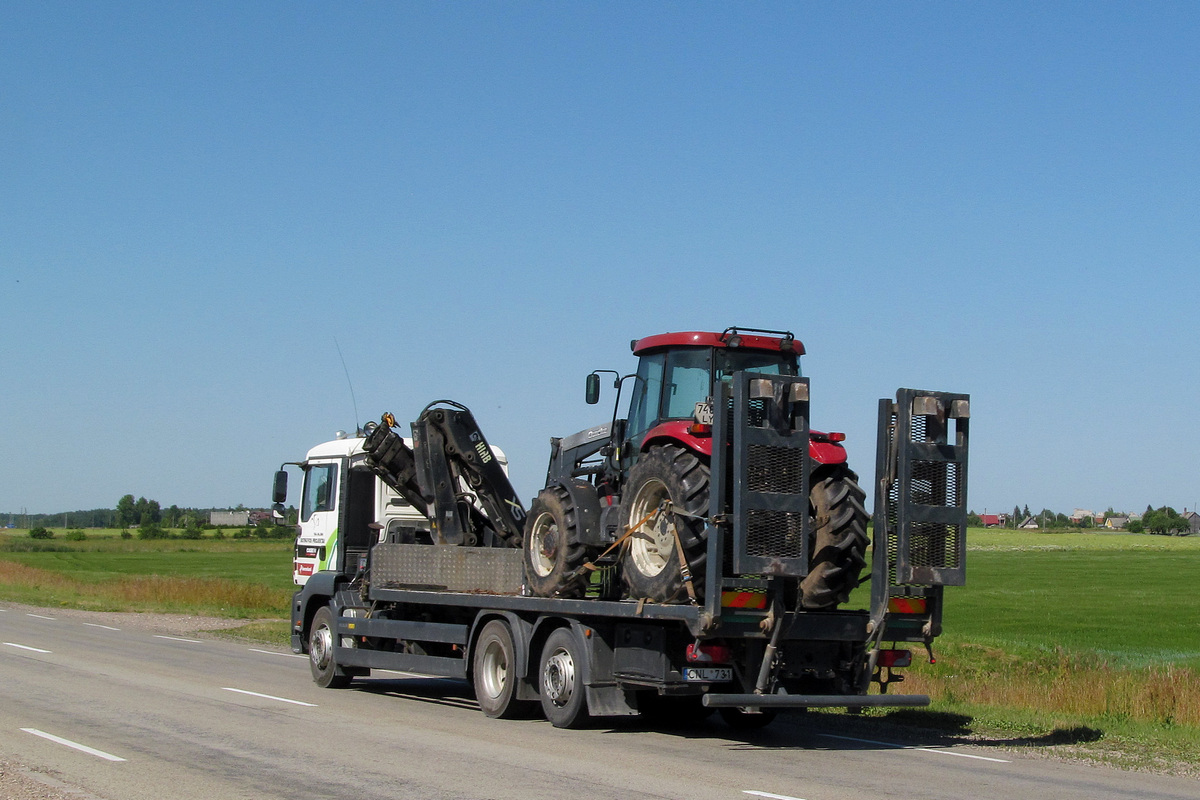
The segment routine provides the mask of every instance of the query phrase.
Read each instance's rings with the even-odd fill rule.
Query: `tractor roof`
[[[707,332],[687,332],[667,333],[650,336],[631,342],[631,349],[636,356],[658,350],[676,347],[704,347],[731,348],[777,353],[781,351],[803,356],[805,349],[801,342],[782,332],[780,336],[742,333],[732,328],[723,333]]]

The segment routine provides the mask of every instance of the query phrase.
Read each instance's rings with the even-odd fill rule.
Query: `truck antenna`
[[[359,424],[359,419],[357,405],[352,383],[349,374],[348,369],[338,342],[336,336],[334,336],[335,348],[336,348],[344,370],[349,388],[354,409],[355,423],[356,434],[361,432],[361,428]]]

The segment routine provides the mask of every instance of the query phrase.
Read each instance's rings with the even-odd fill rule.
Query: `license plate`
[[[684,677],[685,681],[706,682],[728,682],[733,680],[732,668],[686,668],[684,671]]]

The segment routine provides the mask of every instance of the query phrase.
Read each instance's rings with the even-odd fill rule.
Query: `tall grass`
[[[264,584],[209,577],[130,575],[102,581],[86,581],[68,575],[7,560],[0,560],[0,595],[3,599],[39,605],[60,605],[99,610],[162,611],[209,614],[242,618],[287,616],[290,591],[270,587]]]
[[[1099,722],[1103,720],[1129,722],[1161,726],[1193,726],[1200,737],[1200,670],[1168,663],[1135,668],[1113,665],[1094,654],[1060,650],[1046,653],[1020,654],[969,642],[956,642],[940,646],[939,660],[934,666],[914,661],[914,667],[906,671],[903,691],[930,695],[937,704],[948,708],[962,704],[1013,708]]]

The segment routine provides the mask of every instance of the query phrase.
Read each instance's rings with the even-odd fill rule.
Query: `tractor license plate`
[[[711,401],[704,401],[702,402],[697,402],[694,407],[694,419],[698,424],[709,425],[713,425],[713,409]]]
[[[733,680],[732,668],[724,667],[726,668],[686,668],[684,671],[684,680],[690,682],[728,682]]]

